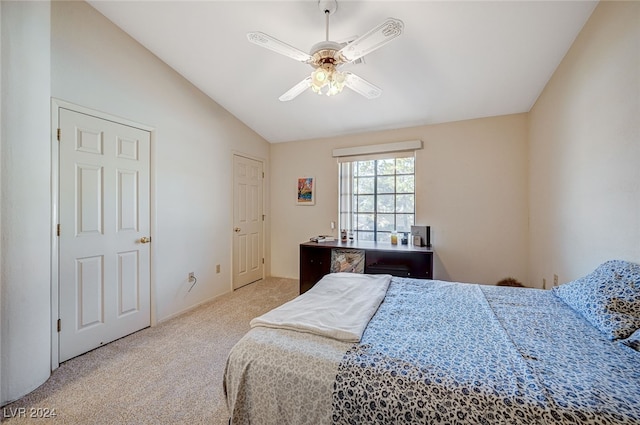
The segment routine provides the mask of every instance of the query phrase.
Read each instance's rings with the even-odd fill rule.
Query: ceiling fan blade
[[[372,84],[358,76],[350,72],[345,72],[345,85],[352,90],[369,99],[373,99],[379,97],[383,91],[380,88]]]
[[[272,37],[262,32],[249,32],[247,35],[248,40],[253,43],[289,57],[298,61],[306,63],[311,60],[311,56],[308,54],[298,49]]]
[[[395,38],[402,34],[404,25],[401,20],[393,18],[387,18],[384,22],[369,31],[365,34],[350,43],[341,49],[340,52],[348,63],[353,61],[381,47]]]
[[[281,101],[289,101],[293,99],[299,95],[311,86],[312,82],[311,75],[294,86],[278,98]]]

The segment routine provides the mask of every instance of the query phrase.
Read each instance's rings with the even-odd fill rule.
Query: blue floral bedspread
[[[549,291],[530,289],[394,278],[384,301],[369,324],[360,343],[350,347],[339,366],[333,393],[333,424],[640,424],[640,353],[618,342],[612,342]]]

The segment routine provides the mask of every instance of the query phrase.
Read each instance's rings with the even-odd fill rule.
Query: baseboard
[[[156,322],[155,326],[172,319],[178,317],[195,309],[203,305],[213,301],[221,297],[230,293],[231,291],[211,297],[184,309],[174,313]]]

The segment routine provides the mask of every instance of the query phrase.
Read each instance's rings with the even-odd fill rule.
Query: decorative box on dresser
[[[307,242],[300,244],[300,294],[306,292],[325,275],[331,272],[332,249],[351,250],[359,250],[364,251],[364,273],[371,274],[389,274],[394,276],[427,279],[433,279],[433,252],[431,248],[408,245],[363,241],[347,242],[334,241],[330,242]]]

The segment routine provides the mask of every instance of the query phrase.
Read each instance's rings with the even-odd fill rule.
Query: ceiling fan
[[[339,70],[342,65],[353,62],[381,47],[402,34],[404,24],[400,19],[389,18],[363,35],[345,45],[329,40],[329,16],[337,10],[337,0],[318,0],[318,6],[325,15],[326,19],[326,39],[314,45],[309,54],[261,32],[248,32],[248,41],[312,66],[315,70],[308,76],[279,97],[279,101],[288,101],[293,99],[310,87],[318,94],[334,95],[341,92],[345,86],[371,100],[381,95],[382,90],[376,86],[348,71],[343,72]]]

